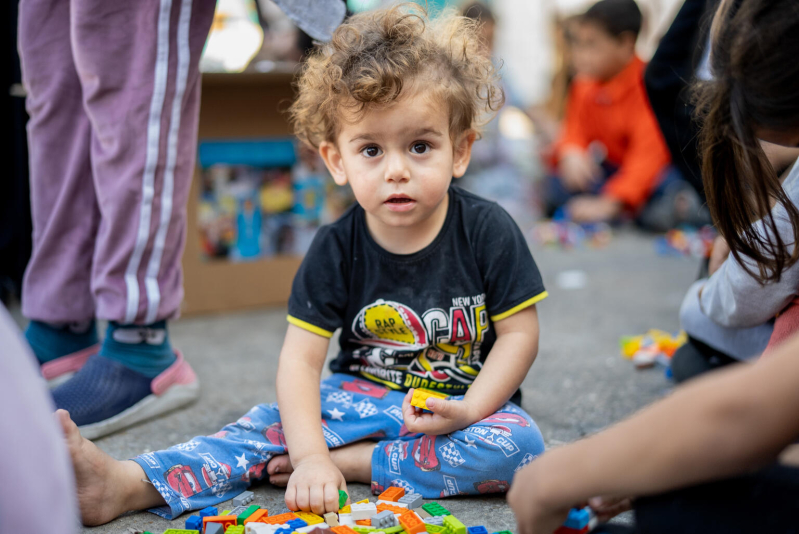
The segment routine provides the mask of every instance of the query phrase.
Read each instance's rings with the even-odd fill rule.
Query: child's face
[[[617,38],[609,34],[598,25],[590,22],[576,22],[570,29],[572,61],[576,73],[602,81],[607,81],[622,71],[633,57],[635,52],[635,40],[632,34],[623,34]]]
[[[337,185],[350,184],[357,200],[369,216],[384,226],[410,228],[423,224],[448,205],[444,202],[452,177],[462,177],[468,165],[475,134],[470,131],[458,137],[454,146],[449,134],[449,119],[448,106],[431,97],[427,91],[418,91],[401,98],[386,108],[368,110],[363,117],[353,120],[343,121],[335,143],[325,141],[320,147],[320,152]]]

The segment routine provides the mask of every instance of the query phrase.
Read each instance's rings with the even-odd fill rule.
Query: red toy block
[[[561,526],[552,534],[587,534],[589,531],[589,527],[587,526],[579,530],[570,528],[565,526]]]
[[[408,508],[397,506],[389,505],[385,503],[377,503],[376,508],[378,513],[383,511],[388,510],[396,514],[402,514],[408,511]]]
[[[298,518],[295,514],[291,512],[287,512],[287,513],[271,516],[261,518],[260,522],[268,524],[284,524],[294,519]]]
[[[265,509],[259,509],[252,513],[248,518],[244,520],[244,525],[254,522],[263,522],[262,519],[268,517],[268,510],[264,508]]]
[[[346,525],[341,525],[343,526],[333,527],[331,530],[336,534],[357,534],[357,532],[355,531],[350,527]]]
[[[378,499],[381,500],[396,502],[405,495],[405,489],[401,487],[392,486],[387,489],[379,495]]]
[[[425,524],[414,511],[410,510],[399,516],[399,523],[408,534],[418,534],[426,532],[426,528]]]
[[[237,516],[211,516],[203,518],[203,532],[205,532],[205,529],[208,523],[220,523],[226,531],[228,527],[237,525]]]

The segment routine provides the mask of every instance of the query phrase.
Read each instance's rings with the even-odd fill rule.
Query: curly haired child
[[[107,522],[125,511],[149,508],[167,518],[229,499],[258,478],[286,487],[287,507],[320,513],[338,510],[338,492],[349,481],[371,483],[373,493],[395,484],[428,498],[506,491],[514,472],[544,451],[542,436],[530,416],[521,409],[519,387],[537,355],[539,326],[535,304],[546,297],[541,277],[520,230],[500,207],[451,185],[467,168],[479,121],[503,102],[493,65],[480,53],[475,22],[446,13],[431,21],[416,5],[404,5],[354,16],[308,59],[298,81],[298,96],[290,111],[298,138],[318,150],[337,184],[350,184],[358,202],[337,221],[319,231],[294,280],[289,304],[288,329],[278,365],[277,404],[261,404],[216,434],[126,461],[115,461],[81,437],[65,413],[60,413],[75,466],[83,521],[88,525]],[[422,387],[448,394],[448,400],[430,399],[425,412],[409,404],[414,389]],[[340,352],[331,364],[332,376],[320,381],[330,337],[340,328]]]

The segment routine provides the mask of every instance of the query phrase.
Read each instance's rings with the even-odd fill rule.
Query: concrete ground
[[[541,340],[539,357],[523,384],[523,407],[535,418],[549,446],[570,442],[601,429],[664,395],[670,387],[661,370],[636,371],[630,362],[619,357],[619,336],[642,333],[653,327],[673,331],[678,328],[678,311],[683,294],[698,272],[698,260],[656,256],[651,237],[625,232],[616,235],[606,248],[568,251],[534,248],[534,254],[551,296],[540,304]],[[170,326],[174,344],[182,349],[201,379],[202,398],[189,408],[97,441],[100,448],[121,459],[189,440],[192,436],[212,433],[242,415],[254,404],[276,401],[274,382],[278,355],[286,325],[286,309],[271,309],[242,313],[181,319]],[[515,528],[514,518],[502,497],[450,498],[443,504],[468,525],[484,524],[490,532]],[[125,516],[107,525],[83,530],[92,533],[119,533],[134,529],[160,533],[169,528],[183,528],[185,516],[171,523],[143,511]],[[282,490],[266,484],[254,488],[256,503],[276,511],[284,507]],[[579,270],[587,277],[583,288],[567,289],[558,286],[563,272]],[[350,485],[352,496],[357,499],[370,495],[367,485]],[[565,276],[573,280],[582,277],[572,273]]]

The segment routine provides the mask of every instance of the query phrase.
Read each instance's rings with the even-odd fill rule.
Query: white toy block
[[[351,505],[351,516],[354,521],[363,520],[369,519],[369,518],[377,513],[376,504],[371,502],[361,504],[355,503]]]

